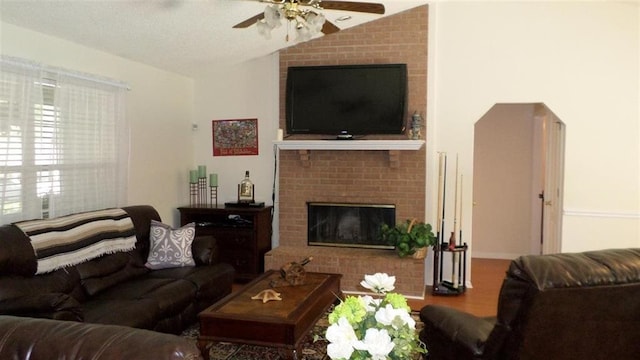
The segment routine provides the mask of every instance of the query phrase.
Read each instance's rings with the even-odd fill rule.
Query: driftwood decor
[[[300,285],[304,284],[306,272],[304,266],[310,262],[314,258],[308,257],[299,262],[292,262],[288,263],[281,267],[280,271],[281,277],[284,281],[293,286]]]

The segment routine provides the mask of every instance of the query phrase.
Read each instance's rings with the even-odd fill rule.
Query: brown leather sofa
[[[129,251],[110,254],[79,264],[44,274],[36,275],[36,260],[28,237],[14,225],[0,225],[0,315],[82,321],[88,323],[118,325],[177,334],[196,321],[199,312],[231,292],[234,275],[234,267],[217,261],[216,241],[211,237],[197,237],[191,246],[196,266],[156,270],[149,270],[144,265],[148,256],[150,223],[152,219],[161,221],[154,207],[142,205],[123,208],[133,220],[136,236],[136,249]]]
[[[419,336],[429,350],[428,358],[433,360],[448,359],[540,359],[567,360],[580,359],[625,360],[638,359],[640,355],[640,249],[613,249],[587,252],[532,256],[523,256],[511,262],[501,289],[498,302],[497,316],[492,318],[482,318],[443,306],[427,305],[421,309],[420,316],[425,325]]]
[[[7,316],[0,316],[0,359],[50,360],[55,359],[78,360],[113,360],[117,359],[136,360],[190,360],[203,359],[195,343],[178,336],[151,331],[120,326],[92,324],[67,321]]]

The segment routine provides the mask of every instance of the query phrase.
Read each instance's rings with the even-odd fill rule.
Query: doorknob
[[[552,202],[550,201],[546,201],[543,203],[547,206],[552,206]]]

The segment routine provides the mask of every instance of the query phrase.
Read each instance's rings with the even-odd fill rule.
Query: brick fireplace
[[[423,297],[425,285],[425,261],[398,257],[392,250],[307,246],[307,202],[326,202],[372,204],[395,204],[397,223],[409,218],[425,219],[426,150],[424,145],[418,150],[279,150],[279,246],[265,255],[265,269],[277,269],[289,261],[299,261],[308,256],[314,256],[313,261],[305,267],[310,271],[343,273],[342,291],[360,292],[365,290],[358,285],[366,273],[383,272],[396,276],[396,291],[411,297]],[[287,66],[382,63],[406,63],[408,68],[408,85],[407,120],[415,110],[424,116],[426,112],[428,8],[427,5],[291,47],[280,52],[280,127],[284,128],[284,98]],[[407,140],[407,136],[368,136],[367,139]],[[314,139],[308,136],[292,136],[284,140]],[[429,140],[423,124],[423,139]]]

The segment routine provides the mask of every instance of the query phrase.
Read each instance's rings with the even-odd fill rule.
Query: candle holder
[[[217,190],[218,186],[210,186],[210,199],[212,207],[215,203],[216,208],[218,204],[217,194]]]
[[[196,183],[189,183],[190,203],[191,206],[193,206],[197,204],[198,202],[198,184]]]
[[[199,177],[198,180],[198,204],[201,205],[206,205],[207,203],[207,197],[206,199],[207,191],[207,182],[206,177]]]

